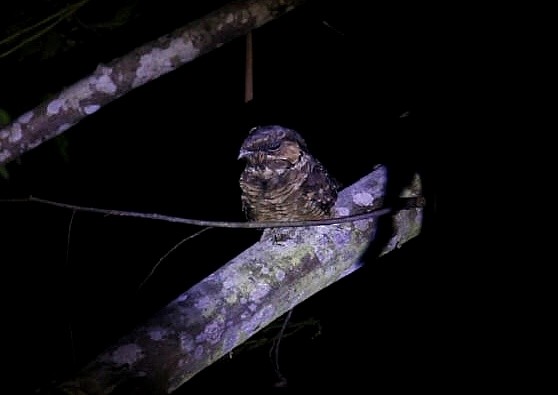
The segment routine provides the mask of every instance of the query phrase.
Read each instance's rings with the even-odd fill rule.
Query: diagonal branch
[[[22,115],[9,125],[0,130],[0,166],[16,158],[25,152],[62,133],[90,114],[132,90],[169,72],[224,44],[257,28],[302,4],[305,0],[238,0],[230,3],[221,8],[166,35],[135,49],[129,53],[104,65],[99,65],[91,75],[68,87],[30,111]]]
[[[58,389],[64,393],[96,394],[127,393],[157,395],[171,393],[199,372],[241,344],[260,330],[298,304],[351,272],[375,238],[378,222],[377,217],[348,223],[314,227],[265,230],[261,240],[175,299],[151,319],[102,353],[73,379],[60,385]],[[364,210],[373,210],[382,204],[387,180],[386,168],[381,166],[340,193],[335,207],[336,215],[347,215]],[[423,213],[422,207],[394,212],[391,236],[379,254],[384,254],[400,246],[420,233]],[[420,178],[416,176],[414,181],[402,194],[407,197],[422,195]],[[277,232],[281,232],[281,242],[276,241]]]

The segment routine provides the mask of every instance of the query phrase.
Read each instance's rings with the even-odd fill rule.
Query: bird
[[[308,150],[306,142],[297,131],[280,125],[266,125],[252,128],[241,145],[238,158],[247,161],[240,177],[241,201],[243,211],[249,221],[297,221],[326,219],[332,217],[332,210],[337,198],[339,183],[331,177],[326,169]]]

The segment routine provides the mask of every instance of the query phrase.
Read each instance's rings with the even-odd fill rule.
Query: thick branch
[[[137,328],[103,353],[94,361],[84,368],[74,380],[62,384],[59,389],[75,394],[108,394],[112,393],[163,394],[170,393],[196,374],[245,341],[268,324],[312,295],[351,272],[374,238],[378,219],[372,218],[349,223],[301,228],[279,228],[265,230],[261,240],[171,302],[147,323]],[[336,215],[349,215],[382,206],[387,178],[385,167],[378,167],[370,174],[340,193],[336,206]],[[393,235],[380,254],[386,253],[419,234],[421,228],[423,208],[414,208],[397,212],[393,217]],[[402,193],[406,196],[418,196],[422,192],[419,177]]]
[[[305,0],[239,0],[231,3],[169,34],[135,49],[129,53],[104,65],[99,65],[91,75],[66,88],[34,109],[22,115],[11,124],[0,130],[0,165],[9,162],[25,152],[62,133],[85,117],[97,111],[102,107],[132,90],[177,68],[237,37],[241,36],[302,4]]]

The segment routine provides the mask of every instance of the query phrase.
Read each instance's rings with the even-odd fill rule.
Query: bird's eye
[[[270,144],[266,147],[266,150],[271,151],[275,151],[279,149],[281,145],[281,143],[279,142],[275,142]]]

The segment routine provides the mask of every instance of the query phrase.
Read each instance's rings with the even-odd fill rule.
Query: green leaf
[[[3,110],[5,109],[0,108],[0,127],[4,126],[10,123],[11,123],[11,118],[7,111]]]
[[[9,180],[10,176],[8,171],[5,165],[0,165],[0,177],[1,177],[6,180]]]
[[[64,162],[68,163],[70,159],[69,150],[69,141],[67,137],[63,135],[60,135],[55,138],[55,140],[58,150],[58,152],[61,156]]]

